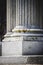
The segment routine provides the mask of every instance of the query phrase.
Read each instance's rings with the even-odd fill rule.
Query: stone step
[[[7,64],[3,63],[5,64],[0,64],[1,65],[43,65],[43,64],[20,64],[8,63],[10,64],[6,63]]]
[[[29,55],[31,56],[11,56],[13,57],[8,56],[4,57],[5,56],[0,56],[0,64],[43,64],[43,54],[42,56],[38,55],[40,56],[35,55],[37,56],[32,55],[34,56]]]

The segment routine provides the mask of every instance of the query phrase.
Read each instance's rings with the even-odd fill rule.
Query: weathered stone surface
[[[36,56],[38,55],[34,56],[34,55],[22,56],[18,55],[20,56],[16,56],[8,57],[10,56],[2,57],[4,56],[0,57],[0,64],[3,63],[1,64],[6,64],[4,63],[9,64],[43,64],[43,56]]]
[[[43,54],[43,42],[39,41],[23,41],[22,44],[22,54],[25,55],[36,55]]]
[[[16,57],[18,56],[15,57],[13,56],[17,54],[17,55],[22,54],[20,55],[25,54],[32,54],[36,53],[35,54],[43,53],[43,42],[42,38],[43,40],[41,32],[39,35],[41,35],[41,41],[40,38],[31,37],[31,40],[30,38],[25,38],[15,37],[21,35],[22,36],[26,36],[30,35],[31,36],[33,35],[36,36],[36,35],[32,33],[31,35],[29,33],[29,32],[25,34],[23,34],[19,33],[21,34],[15,33],[17,34],[14,33],[5,37],[4,42],[1,43],[3,43],[2,46],[2,54],[3,56],[1,57],[0,58],[0,64],[3,65],[12,65],[16,64],[19,65],[19,63],[22,63],[20,65],[30,65],[30,64],[32,65],[35,64],[33,65],[37,64],[35,65],[40,64],[38,65],[43,64],[43,56],[39,57],[41,56],[32,56],[31,58],[31,55],[29,56],[20,56]],[[40,2],[39,5],[37,0],[33,1],[35,0],[20,0],[22,1],[18,0],[13,1],[15,0],[7,0],[7,32],[12,32],[12,29],[15,28],[16,24],[17,25],[23,26],[22,25],[28,28],[29,29],[40,29],[41,28],[42,29],[43,28],[42,23],[42,11]],[[13,2],[15,2],[14,5],[16,6],[13,6]],[[8,57],[10,56],[10,55],[14,57]],[[8,56],[6,57],[2,57],[5,56]],[[14,13],[12,12],[15,11]],[[39,6],[40,4],[40,8]],[[39,41],[40,39],[40,43]],[[15,42],[12,42],[13,41]]]
[[[2,42],[2,56],[8,56],[21,55],[34,55],[32,54],[36,55],[43,54],[43,41],[39,41],[35,40],[37,41],[34,40],[30,41],[32,40],[29,41],[28,39],[24,41],[23,38],[24,37],[14,37],[9,40],[13,39],[12,40],[12,41],[6,41],[8,42],[4,41],[6,42]],[[8,37],[8,39],[9,39],[9,38]],[[14,40],[15,41],[13,41],[13,40]]]
[[[18,55],[22,55],[22,41],[18,41],[16,40],[13,42],[2,42],[2,56],[11,56]]]

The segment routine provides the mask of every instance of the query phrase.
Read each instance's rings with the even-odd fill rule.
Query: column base
[[[43,56],[43,49],[42,51],[43,47],[43,34],[41,33],[37,33],[38,32],[40,31],[43,32],[43,30],[41,29],[29,29],[22,27],[18,27],[17,25],[17,27],[13,29],[14,30],[3,37],[5,37],[2,43],[2,56],[7,56],[20,55],[41,55],[42,54]],[[31,32],[32,33],[29,33],[30,30]],[[36,32],[36,33],[34,33],[32,32]],[[25,34],[24,32],[25,30]],[[20,31],[22,32],[19,32]],[[28,31],[28,32],[27,32],[27,31]]]
[[[3,40],[2,45],[2,56],[8,56],[21,55],[41,55],[42,54],[43,56],[43,36],[40,36],[36,35],[35,37],[35,33],[33,37],[33,35],[31,36],[32,35],[27,36],[29,35],[24,36],[26,35],[22,36],[24,35],[19,36],[21,35],[16,36],[12,35],[12,36],[7,38],[7,37]],[[6,42],[6,40],[7,40],[7,41]]]

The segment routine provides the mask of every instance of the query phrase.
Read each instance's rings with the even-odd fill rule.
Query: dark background
[[[6,30],[6,0],[0,0],[0,40],[1,42],[4,34],[5,34]]]

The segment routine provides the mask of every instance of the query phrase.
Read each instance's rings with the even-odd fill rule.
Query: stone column
[[[24,13],[25,11],[24,15],[25,19],[24,17],[25,20],[24,23],[25,27],[28,27],[27,15],[27,0],[25,0],[25,4]]]
[[[16,25],[16,0],[12,0],[12,30]]]
[[[19,0],[16,0],[16,26],[20,25],[19,24],[19,3],[20,5]]]
[[[39,29],[40,27],[40,7],[39,2],[40,1],[36,0],[36,27],[37,25]]]
[[[4,55],[2,56],[9,55],[7,56],[12,55],[10,56],[15,55],[26,55],[30,54],[28,55],[32,54],[36,54],[43,53],[43,49],[42,51],[43,47],[43,41],[42,43],[43,39],[43,35],[42,32],[43,34],[42,23],[42,15],[41,11],[43,10],[39,9],[42,7],[39,7],[39,2],[38,1],[40,0],[7,0],[7,32],[11,32],[11,34],[7,34],[4,39],[3,41],[4,41],[2,45],[2,53],[3,51],[2,55]],[[39,28],[36,26],[40,26]],[[41,27],[41,30],[40,28]]]
[[[42,13],[41,4],[40,6],[38,0],[7,0],[7,33],[9,31],[13,31],[11,30],[17,26],[24,26],[28,28],[36,28],[34,27],[38,28],[38,27],[42,28],[42,15],[41,11]],[[38,7],[38,5],[39,5],[39,6]]]
[[[7,32],[11,31],[12,29],[12,5],[11,0],[7,0]]]
[[[28,29],[39,29],[42,28],[42,23],[41,23],[42,22],[42,14],[41,11],[42,11],[40,5],[39,5],[39,1],[38,0],[16,0],[16,13],[15,16],[16,16],[16,26],[14,27],[15,28],[16,26],[22,26],[28,28]],[[41,23],[41,24],[40,24]]]
[[[21,15],[21,6],[22,8],[21,4],[21,0],[19,0],[19,4],[20,2],[19,7],[20,11],[19,12],[19,17],[20,15],[19,21],[19,25],[23,24],[22,23],[21,18],[22,13]]]
[[[39,25],[40,23],[40,28],[42,28],[43,27],[42,23],[43,25],[42,21],[43,23],[42,18],[42,8],[41,7],[42,7],[40,3],[40,22]]]
[[[27,18],[28,24],[28,28],[30,28],[30,0],[27,0]]]
[[[33,25],[33,0],[31,0],[30,3],[30,24]]]
[[[24,26],[24,0],[20,0],[22,1],[22,6],[21,4],[22,8],[21,10],[22,12],[21,18],[22,22],[22,26]]]

